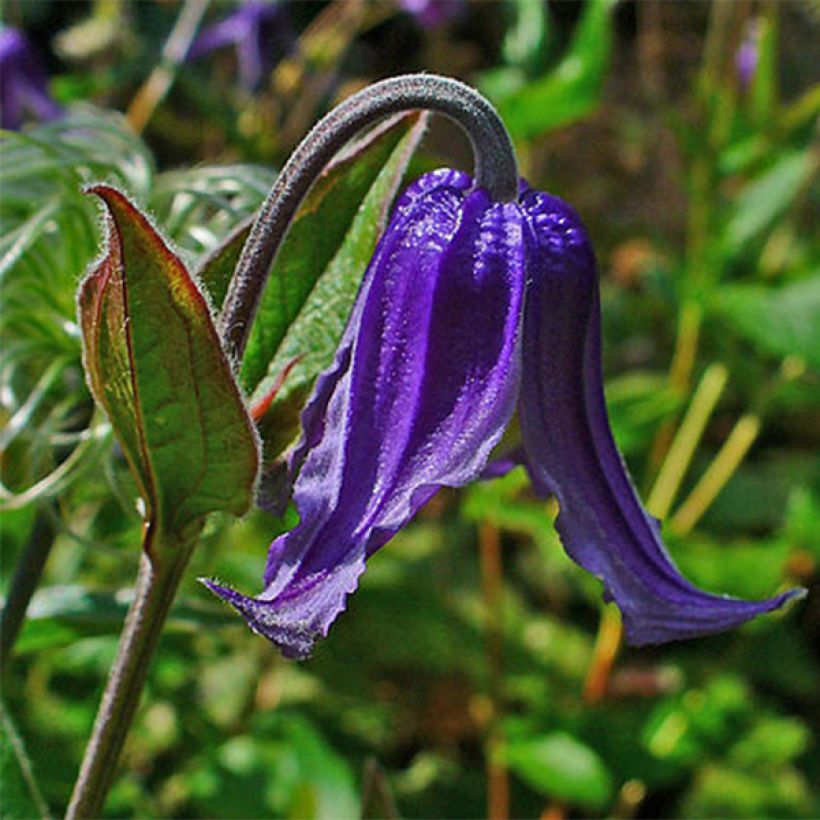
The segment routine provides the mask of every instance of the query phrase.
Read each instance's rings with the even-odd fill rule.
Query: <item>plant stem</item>
[[[41,511],[35,520],[31,536],[15,569],[0,621],[0,668],[6,670],[6,664],[17,638],[32,596],[38,584],[53,544],[55,535],[53,523],[46,511]]]
[[[481,524],[479,531],[480,560],[485,616],[485,643],[489,677],[489,695],[491,702],[491,712],[486,745],[487,801],[487,820],[505,820],[509,815],[509,780],[507,770],[502,760],[505,741],[502,721],[503,713],[503,627],[501,618],[503,601],[501,540],[498,528],[492,523],[486,521]]]
[[[612,670],[614,665],[622,642],[623,628],[620,614],[615,606],[607,606],[602,609],[598,631],[590,665],[587,674],[583,690],[583,698],[586,703],[593,704],[599,702],[606,694]]]
[[[696,486],[669,522],[670,531],[680,536],[688,534],[694,527],[738,468],[757,437],[761,426],[760,418],[753,414],[747,414],[738,421],[729,436]]]
[[[210,0],[187,0],[163,49],[161,61],[153,70],[132,101],[126,113],[126,118],[131,126],[138,134],[142,132],[156,109],[168,93],[175,80],[179,67],[185,59],[198,30],[201,21],[207,11]]]
[[[728,370],[723,364],[713,364],[706,370],[686,412],[662,464],[646,505],[649,512],[657,518],[663,519],[668,515],[690,463],[728,379]]]
[[[136,711],[149,666],[157,646],[164,624],[195,543],[195,538],[172,547],[167,543],[152,553],[143,551],[133,600],[126,619],[115,661],[111,669],[67,813],[66,818],[91,818],[100,816],[126,736]]]

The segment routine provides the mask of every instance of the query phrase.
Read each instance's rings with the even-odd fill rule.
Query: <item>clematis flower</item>
[[[293,39],[283,5],[275,0],[246,0],[231,14],[204,30],[193,43],[187,55],[187,60],[195,60],[213,51],[231,45],[236,46],[240,83],[248,92],[256,89],[262,80],[266,70],[270,70]]]
[[[421,177],[402,197],[365,276],[333,365],[319,380],[302,417],[304,431],[290,462],[296,477],[293,496],[301,523],[272,542],[261,594],[255,599],[208,580],[207,586],[241,613],[252,629],[273,641],[287,657],[305,658],[345,606],[370,556],[390,539],[441,486],[457,487],[494,473],[486,464],[517,407],[521,421],[523,459],[538,494],[556,496],[561,509],[555,526],[570,557],[602,580],[607,598],[615,600],[623,613],[628,639],[634,644],[661,642],[723,630],[780,606],[801,591],[792,591],[764,601],[750,602],[701,592],[682,577],[663,548],[657,523],[643,510],[613,440],[607,418],[602,385],[598,286],[593,253],[584,227],[573,210],[557,198],[522,185],[518,202],[496,203],[464,173],[444,169]]]
[[[60,115],[61,109],[51,97],[48,91],[46,74],[25,36],[19,31],[13,28],[0,26],[0,127],[15,130],[20,128],[23,123],[25,114],[31,114],[41,121],[53,120]]]

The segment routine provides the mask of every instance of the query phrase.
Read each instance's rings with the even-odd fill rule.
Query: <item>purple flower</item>
[[[446,24],[461,14],[464,9],[464,0],[398,0],[398,5],[406,12],[413,16],[422,27],[428,29],[436,28]]]
[[[735,65],[740,85],[743,90],[747,90],[751,85],[757,70],[759,58],[761,31],[758,20],[752,20],[746,27],[743,39],[735,55]]]
[[[629,641],[639,645],[720,631],[778,607],[801,591],[792,591],[758,603],[703,593],[682,578],[662,546],[657,523],[643,510],[614,443],[607,418],[602,387],[598,288],[593,251],[576,213],[558,198],[523,187],[518,202],[497,204],[464,173],[442,170],[423,176],[403,196],[368,269],[333,366],[320,379],[303,415],[303,435],[293,454],[294,498],[301,522],[271,545],[261,596],[254,599],[208,580],[207,585],[244,615],[251,628],[273,641],[287,657],[305,658],[342,610],[370,556],[394,535],[441,486],[459,487],[486,473],[487,461],[517,406],[520,415],[524,461],[539,494],[557,496],[561,510],[556,527],[571,558],[603,580],[607,597],[615,600],[623,612]]]
[[[187,56],[187,60],[195,60],[215,50],[231,45],[236,46],[241,86],[249,91],[258,87],[266,71],[270,70],[293,39],[283,7],[277,0],[246,0],[229,16],[204,30],[192,44]]]
[[[24,35],[19,31],[10,27],[1,27],[0,32],[0,126],[7,129],[15,130],[21,127],[27,112],[43,122],[59,117],[61,110],[49,94],[46,75],[40,63]]]

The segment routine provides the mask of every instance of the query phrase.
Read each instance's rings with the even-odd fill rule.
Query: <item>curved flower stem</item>
[[[161,550],[142,553],[134,597],[126,619],[115,661],[111,669],[67,813],[66,818],[94,818],[100,815],[116,769],[122,747],[136,711],[149,666],[159,640],[164,624],[195,543],[195,538],[184,544],[164,544]]]
[[[295,150],[283,168],[261,210],[240,258],[225,301],[220,323],[221,334],[229,357],[238,369],[263,288],[279,247],[300,204],[323,169],[337,152],[363,128],[389,115],[409,110],[424,109],[443,114],[458,124],[470,139],[475,159],[475,175],[478,185],[487,189],[495,200],[510,201],[518,196],[518,169],[512,142],[497,112],[483,96],[469,86],[452,79],[434,75],[413,74],[388,79],[370,86],[344,101],[325,116],[308,134]]]

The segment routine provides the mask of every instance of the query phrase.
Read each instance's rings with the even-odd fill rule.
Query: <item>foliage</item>
[[[219,513],[208,518],[161,645],[105,816],[345,817],[358,815],[364,793],[380,816],[468,817],[486,814],[488,769],[508,779],[511,816],[811,817],[820,814],[820,607],[820,472],[816,459],[820,397],[820,247],[812,219],[817,205],[817,71],[803,55],[817,39],[817,19],[801,4],[674,4],[510,2],[469,5],[442,29],[424,30],[388,4],[289,4],[291,46],[255,95],[237,89],[232,52],[173,68],[176,84],[139,137],[121,114],[153,67],[179,8],[167,3],[9,5],[59,69],[51,88],[69,110],[65,119],[3,135],[0,144],[0,297],[3,589],[38,523],[53,535],[52,555],[4,675],[2,718],[2,815],[18,818],[65,807],[124,617],[141,539],[136,483],[84,381],[75,297],[78,282],[101,251],[100,210],[82,188],[98,182],[124,190],[198,279],[217,313],[232,265],[249,222],[288,151],[330,102],[368,79],[411,65],[466,78],[493,97],[515,134],[525,176],[573,202],[591,227],[602,271],[607,392],[615,433],[639,484],[664,518],[666,539],[686,576],[711,590],[758,598],[798,582],[812,589],[806,603],[732,633],[668,647],[621,651],[611,671],[603,663],[610,621],[597,584],[566,559],[551,525],[556,509],[534,499],[522,469],[459,493],[441,492],[372,562],[346,613],[310,662],[289,664],[196,586],[194,577],[221,575],[245,590],[256,588],[271,537],[296,523],[291,509],[281,521],[257,509],[238,523]],[[266,397],[285,368],[299,358],[262,424],[269,461],[293,438],[297,410],[338,339],[348,305],[423,126],[407,121],[371,136],[329,174],[298,223],[280,267],[282,287],[265,297],[280,322],[260,325],[243,373],[254,405]],[[436,123],[409,171],[462,161],[459,148]],[[756,37],[758,64],[748,86],[735,73],[735,52],[745,35]],[[63,27],[55,44],[43,38],[43,8]],[[500,576],[488,559],[494,542],[501,553]]]

